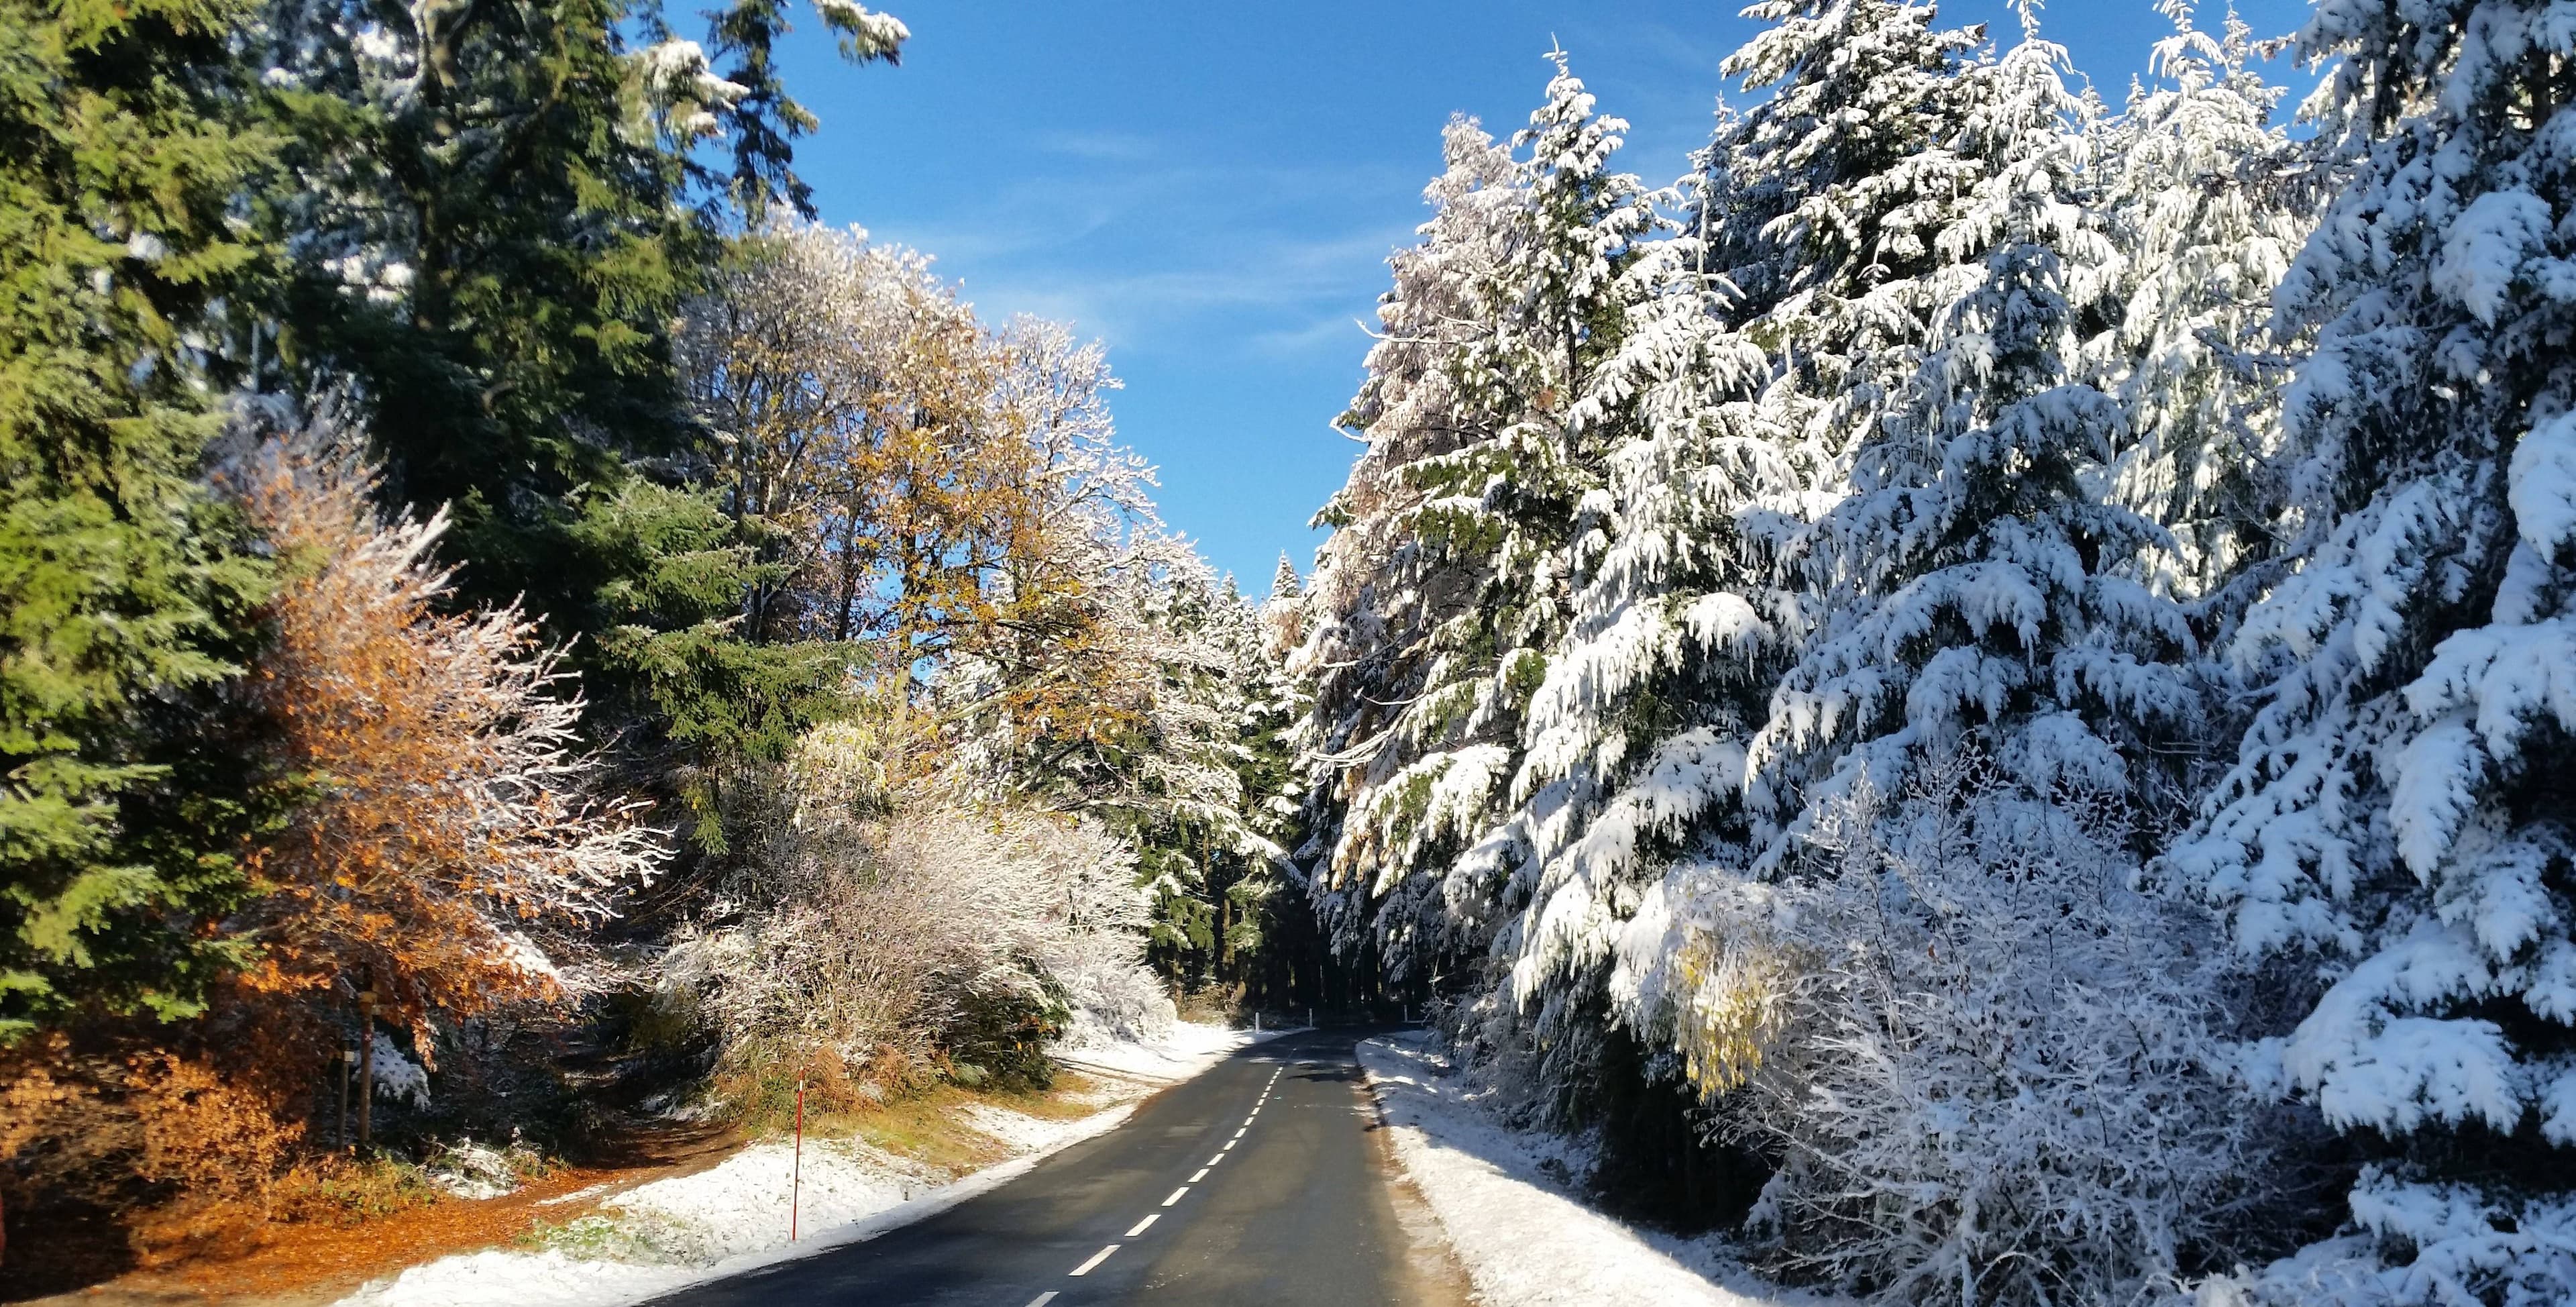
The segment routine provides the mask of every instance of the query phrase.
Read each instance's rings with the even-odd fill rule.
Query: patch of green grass
[[[645,1231],[606,1215],[590,1214],[558,1224],[540,1220],[513,1240],[515,1245],[534,1251],[556,1251],[576,1260],[652,1264],[670,1260]]]
[[[353,1225],[437,1202],[446,1195],[419,1165],[386,1156],[379,1155],[353,1160],[331,1159],[318,1168],[293,1174],[281,1186],[279,1207],[293,1219],[319,1219],[342,1225]]]
[[[972,1090],[952,1083],[938,1084],[866,1109],[808,1119],[808,1132],[819,1137],[853,1139],[889,1154],[958,1173],[1006,1159],[1012,1152],[1007,1146],[974,1128],[959,1109],[981,1103],[1048,1120],[1076,1120],[1102,1109],[1087,1097],[1095,1087],[1089,1079],[1069,1072],[1057,1075],[1049,1089],[991,1085]]]

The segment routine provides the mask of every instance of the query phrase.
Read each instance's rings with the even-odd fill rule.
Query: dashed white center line
[[[1238,1129],[1238,1130],[1233,1137],[1233,1140],[1239,1140],[1246,1131],[1242,1129]],[[1232,1140],[1228,1141],[1232,1143]]]
[[[1236,1140],[1231,1140],[1223,1146],[1223,1151],[1230,1151],[1240,1139]]]
[[[1131,1238],[1139,1236],[1156,1222],[1159,1218],[1159,1214],[1148,1214],[1126,1233],[1124,1237]]]
[[[1058,1296],[1057,1291],[1045,1291],[1032,1300],[1025,1307],[1044,1307]]]
[[[1072,1276],[1083,1276],[1095,1268],[1122,1246],[1118,1244],[1111,1244],[1106,1246],[1068,1274]]]
[[[1188,1185],[1178,1188],[1161,1203],[1162,1207],[1170,1207],[1176,1204],[1188,1191]]]
[[[1208,1172],[1209,1168],[1202,1167],[1190,1177],[1190,1181],[1194,1184],[1204,1179]]]
[[[1212,1167],[1222,1162],[1225,1154],[1221,1152],[1209,1160],[1208,1166]]]

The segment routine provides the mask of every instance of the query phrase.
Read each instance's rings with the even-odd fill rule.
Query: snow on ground
[[[1653,1303],[1661,1307],[1769,1307],[1774,1304],[1832,1307],[1832,1300],[1765,1286],[1725,1260],[1712,1241],[1687,1241],[1640,1231],[1590,1209],[1547,1179],[1542,1163],[1564,1160],[1560,1141],[1511,1129],[1492,1119],[1465,1083],[1418,1033],[1362,1042],[1357,1049],[1402,1166],[1440,1222],[1483,1307],[1570,1307]]]
[[[976,1104],[965,1108],[961,1114],[975,1130],[1003,1143],[1017,1153],[1048,1151],[1075,1138],[1088,1137],[1091,1122],[1098,1116],[1069,1120],[1046,1119],[987,1104]]]
[[[604,1200],[598,1213],[566,1222],[525,1249],[490,1249],[443,1258],[368,1284],[341,1301],[340,1307],[607,1307],[862,1240],[934,1214],[1023,1174],[1047,1154],[1123,1123],[1144,1089],[1135,1085],[1103,1097],[1116,1105],[1074,1121],[1050,1121],[980,1103],[967,1109],[969,1123],[1020,1154],[1013,1159],[961,1178],[851,1141],[809,1139],[804,1143],[797,1243],[787,1243],[793,1146],[781,1140],[751,1144],[711,1169],[646,1183]],[[1066,1062],[1156,1083],[1187,1079],[1256,1037],[1221,1027],[1180,1023],[1160,1042],[1102,1042],[1066,1055]]]
[[[1281,1031],[1265,1031],[1259,1035],[1218,1025],[1176,1021],[1169,1036],[1149,1043],[1124,1040],[1094,1042],[1057,1049],[1058,1060],[1080,1069],[1168,1083],[1193,1077],[1234,1051],[1254,1042],[1276,1037]]]

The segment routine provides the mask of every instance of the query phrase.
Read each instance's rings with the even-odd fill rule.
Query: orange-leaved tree
[[[451,576],[429,559],[446,517],[385,516],[373,505],[371,469],[333,446],[327,419],[312,431],[263,444],[234,478],[240,503],[279,557],[281,583],[272,605],[273,647],[255,668],[250,693],[275,726],[284,765],[309,794],[283,829],[250,857],[261,895],[224,925],[259,945],[258,962],[242,979],[251,993],[284,996],[373,989],[384,1017],[408,1030],[425,1056],[433,1017],[468,1018],[514,1002],[559,1000],[578,985],[559,963],[563,945],[612,912],[618,894],[648,878],[667,854],[660,833],[639,821],[638,804],[594,793],[595,762],[575,733],[582,704],[556,650],[536,643],[532,625],[515,608],[459,614],[442,607]]]

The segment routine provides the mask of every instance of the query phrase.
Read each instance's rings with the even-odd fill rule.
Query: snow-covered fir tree
[[[1516,910],[1492,945],[1498,973],[1489,1033],[1512,1034],[1545,1051],[1544,1081],[1580,1078],[1612,1026],[1644,1039],[1654,1016],[1661,875],[1678,849],[1741,850],[1744,743],[1758,726],[1787,638],[1799,628],[1795,599],[1770,583],[1772,542],[1823,469],[1770,421],[1760,395],[1774,373],[1761,349],[1723,324],[1732,289],[1706,271],[1701,240],[1684,231],[1640,244],[1613,286],[1625,332],[1618,350],[1597,369],[1579,403],[1601,455],[1600,485],[1583,499],[1568,554],[1566,622],[1527,710],[1508,812],[1477,848],[1513,871],[1508,901]],[[1659,198],[1674,212],[1689,212],[1703,177]],[[1623,935],[1647,946],[1621,950]]]
[[[2165,0],[2158,6],[2175,26],[2151,51],[2151,81],[2134,84],[2124,112],[2097,120],[2092,156],[2100,209],[2117,259],[2110,289],[2117,322],[2088,344],[2097,384],[2121,402],[2129,430],[2111,469],[2113,497],[2172,531],[2175,550],[2150,550],[2139,578],[2188,602],[2206,599],[2225,581],[2277,552],[2270,507],[2278,494],[2271,461],[2289,342],[2266,338],[2271,296],[2311,226],[2322,159],[2272,121],[2283,92],[2258,73],[2250,28],[2230,11],[2218,33],[2198,29],[2189,0]]]
[[[1782,686],[1754,750],[1755,781],[1795,811],[1867,783],[1879,793],[1901,793],[1914,762],[1977,737],[2030,786],[2131,794],[2152,742],[2191,702],[2176,661],[2192,640],[2179,608],[2122,573],[2122,565],[2170,535],[2101,493],[2123,429],[2118,404],[2078,374],[2083,306],[2102,293],[2108,246],[2080,190],[2087,103],[2065,88],[2063,49],[2041,38],[2026,10],[2023,39],[2000,55],[1967,60],[1935,101],[1949,129],[1897,167],[1901,176],[1936,175],[1948,204],[1892,207],[1864,237],[1924,263],[1918,276],[1876,279],[1847,310],[1918,330],[1856,351],[1832,418],[1847,460],[1848,492],[1799,542],[1793,563],[1823,617]],[[1828,187],[1820,202],[1877,191],[1875,178]],[[1765,856],[1773,864],[1793,853],[1803,813]]]
[[[1372,903],[1402,882],[1413,856],[1369,837],[1402,799],[1398,773],[1429,764],[1435,777],[1459,760],[1459,712],[1434,693],[1460,662],[1451,644],[1493,581],[1487,554],[1450,547],[1449,520],[1481,501],[1456,504],[1415,475],[1417,467],[1489,436],[1508,420],[1470,375],[1467,358],[1491,328],[1487,296],[1507,247],[1519,239],[1527,211],[1510,155],[1473,121],[1460,119],[1443,132],[1447,169],[1425,192],[1434,214],[1420,229],[1421,242],[1390,259],[1395,281],[1378,308],[1385,335],[1369,351],[1366,380],[1341,424],[1366,444],[1347,481],[1314,518],[1331,529],[1304,593],[1302,636],[1290,666],[1307,683],[1314,708],[1298,742],[1309,767],[1318,819],[1297,856],[1314,867],[1318,910],[1341,948],[1359,945]],[[1422,804],[1397,839],[1447,818]],[[1455,832],[1435,828],[1430,837],[1455,841]],[[1496,733],[1477,724],[1485,743]]]
[[[1566,618],[1567,557],[1587,495],[1601,484],[1600,402],[1589,384],[1625,339],[1617,282],[1656,219],[1641,182],[1609,167],[1626,124],[1602,115],[1559,51],[1545,102],[1505,151],[1463,121],[1448,131],[1449,170],[1429,191],[1436,210],[1420,245],[1394,258],[1396,285],[1380,308],[1386,333],[1347,421],[1371,447],[1320,520],[1341,528],[1321,553],[1299,667],[1315,677],[1313,736],[1329,818],[1312,837],[1324,873],[1316,886],[1341,948],[1356,949],[1365,933],[1399,981],[1480,954],[1526,844],[1489,831],[1517,761],[1522,718]]]
[[[2298,40],[2330,69],[2310,105],[2325,138],[2347,142],[2360,161],[2277,294],[2283,322],[2317,332],[2284,402],[2295,569],[2248,612],[2231,653],[2258,706],[2231,770],[2170,862],[2223,909],[2248,966],[2279,957],[2319,983],[2293,1028],[2253,1049],[2258,1081],[2314,1107],[2369,1160],[2350,1194],[2350,1233],[2270,1269],[2255,1286],[2280,1301],[2536,1303],[2576,1299],[2576,883],[2570,881],[2570,733],[2576,725],[2576,390],[2567,344],[2576,333],[2576,24],[2538,0],[2321,1]]]

